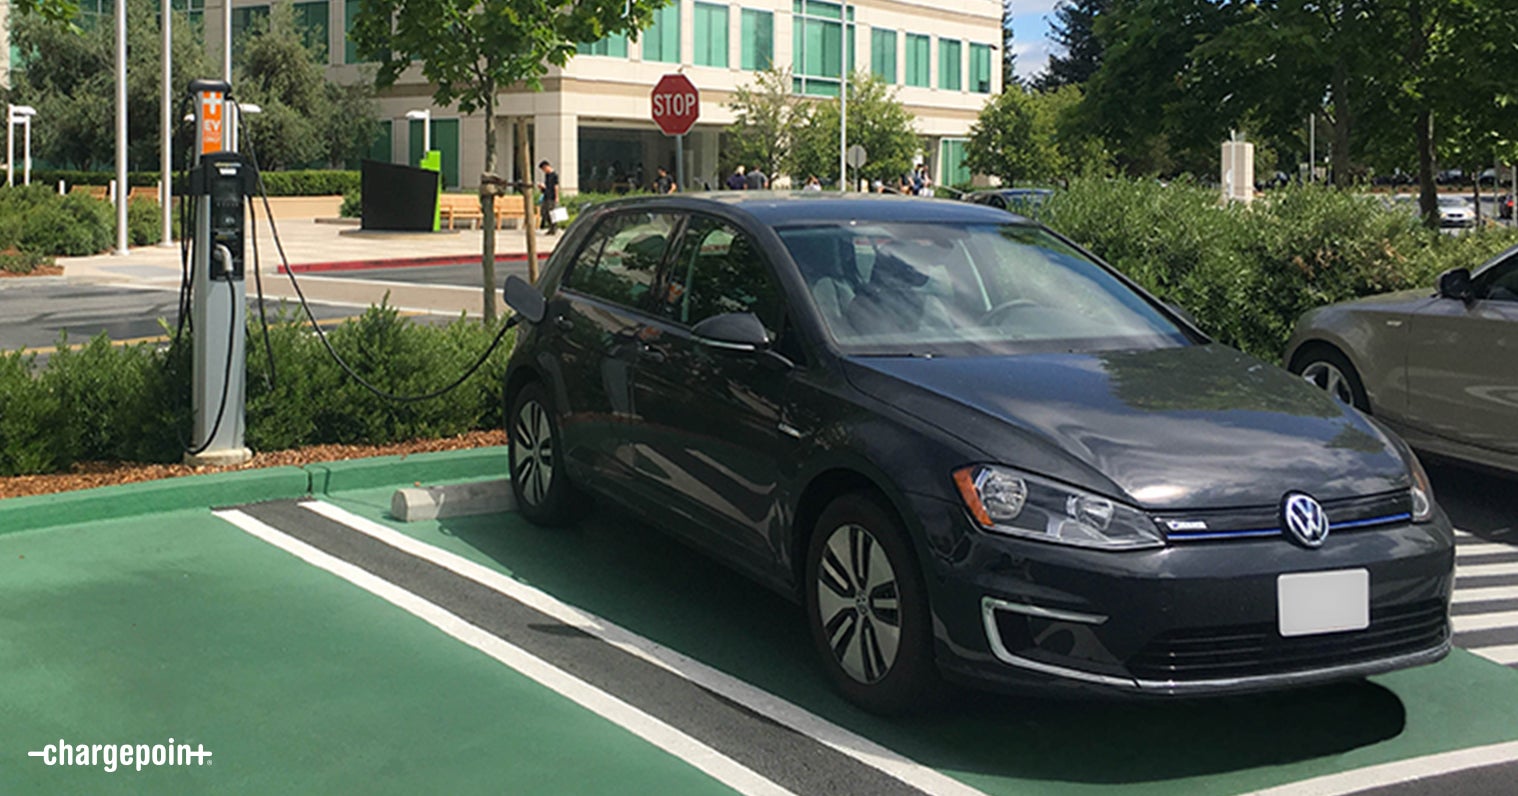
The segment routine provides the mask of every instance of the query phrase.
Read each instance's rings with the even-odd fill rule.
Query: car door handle
[[[563,315],[557,315],[554,319],[553,323],[557,329],[567,332],[573,330],[575,324],[569,319]]]
[[[642,358],[656,364],[663,364],[667,359],[667,355],[664,350],[653,346],[643,345],[641,352]]]

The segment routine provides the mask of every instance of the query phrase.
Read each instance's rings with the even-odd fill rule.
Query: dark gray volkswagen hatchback
[[[1328,682],[1437,661],[1447,653],[1454,538],[1415,457],[1397,437],[1286,372],[1213,342],[1116,271],[1044,227],[989,207],[900,197],[737,193],[618,200],[583,212],[554,254],[537,289],[518,280],[507,284],[507,300],[525,319],[505,382],[513,484],[522,514],[543,525],[572,520],[592,492],[677,535],[802,604],[824,668],[841,693],[865,708],[886,713],[918,705],[943,679],[997,687],[1072,685],[1162,695],[1237,693]]]

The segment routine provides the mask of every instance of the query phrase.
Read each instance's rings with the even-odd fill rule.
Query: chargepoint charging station
[[[251,166],[236,152],[236,107],[230,96],[230,84],[220,80],[195,80],[188,87],[195,101],[195,159],[186,200],[194,200],[194,225],[191,264],[191,318],[193,326],[193,385],[194,433],[184,458],[185,464],[224,466],[244,463],[253,456],[245,444],[246,359],[246,288],[244,280],[245,198],[251,195],[256,179]]]

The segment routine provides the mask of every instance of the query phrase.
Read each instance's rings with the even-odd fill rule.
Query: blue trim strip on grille
[[[1259,538],[1282,535],[1281,528],[1270,528],[1268,529],[1251,529],[1231,531],[1183,532],[1168,532],[1167,538],[1177,541],[1191,541],[1244,538]],[[1330,524],[1330,530],[1345,530],[1410,521],[1413,516],[1409,513],[1398,514],[1360,520],[1335,523]]]

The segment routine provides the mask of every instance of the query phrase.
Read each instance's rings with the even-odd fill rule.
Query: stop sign
[[[667,136],[680,136],[688,132],[699,116],[699,92],[683,74],[665,74],[651,91],[652,111],[651,118]]]

